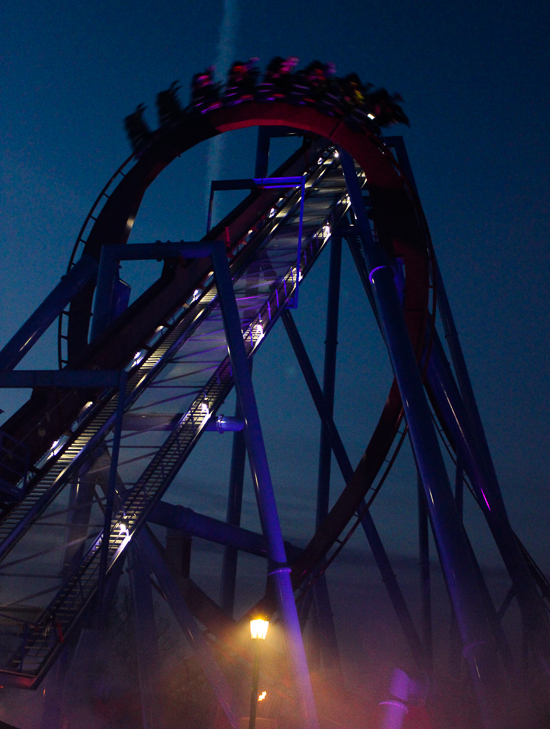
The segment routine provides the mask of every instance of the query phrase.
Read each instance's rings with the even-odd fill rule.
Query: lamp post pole
[[[258,698],[259,669],[260,665],[261,641],[257,638],[254,642],[254,654],[252,678],[249,719],[249,729],[255,729]]]
[[[255,729],[258,698],[258,693],[259,673],[261,649],[262,643],[266,637],[269,624],[267,620],[260,618],[250,620],[251,634],[254,646],[254,652],[252,678],[250,706],[249,719],[249,729]]]

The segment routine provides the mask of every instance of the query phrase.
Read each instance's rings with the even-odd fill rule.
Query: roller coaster
[[[248,618],[260,612],[281,623],[286,655],[270,656],[265,672],[279,701],[273,709],[273,727],[333,727],[329,709],[317,710],[301,631],[315,602],[325,670],[333,679],[337,672],[338,650],[325,574],[358,528],[364,531],[417,671],[404,695],[393,683],[377,718],[355,715],[349,726],[401,726],[416,686],[431,686],[424,698],[434,726],[501,728],[544,726],[550,660],[549,585],[510,525],[403,140],[381,132],[391,121],[406,122],[396,96],[364,89],[350,102],[346,84],[337,79],[315,86],[307,74],[294,73],[292,63],[286,78],[272,72],[260,83],[232,70],[233,83],[224,90],[214,88],[208,74],[195,77],[191,105],[181,109],[175,84],[157,97],[160,126],[153,132],[145,125],[142,105],[125,122],[134,150],[101,191],[79,233],[66,276],[0,352],[0,386],[33,389],[30,398],[0,429],[0,601],[0,676],[2,685],[34,690],[54,666],[62,682],[84,631],[103,628],[124,569],[129,569],[139,639],[137,649],[142,727],[162,727],[150,673],[158,657],[154,629],[152,585],[163,597],[186,636],[218,707],[218,726],[236,726],[247,710],[226,665],[229,656],[248,681],[251,657],[241,633]],[[286,331],[322,426],[316,528],[301,548],[283,541],[254,392],[251,362],[280,319]],[[149,185],[178,157],[200,143],[223,133],[258,126],[254,178],[212,184],[212,190],[241,189],[249,194],[199,241],[129,243],[132,227]],[[365,296],[387,348],[395,379],[359,464],[352,465],[333,418],[342,241],[348,244]],[[423,631],[416,627],[370,511],[405,441],[410,441],[418,474]],[[164,500],[204,432],[233,431],[233,450],[226,522]],[[448,716],[432,640],[428,532],[431,526],[469,679],[454,688],[462,715]],[[326,248],[331,250],[324,383],[317,378],[292,313],[301,299],[300,287]],[[463,521],[464,490],[468,489],[487,523],[511,582],[504,604],[495,606]],[[206,595],[180,567],[186,539],[194,535],[225,546],[219,605]],[[238,551],[266,558],[266,594],[239,622],[233,618]],[[57,318],[60,371],[14,369]],[[162,260],[161,276],[130,304],[129,287],[118,275],[120,261]],[[244,465],[248,454],[263,534],[240,527]],[[283,135],[296,137],[298,149],[268,177],[269,139]],[[522,648],[504,631],[503,616],[514,599],[521,614]],[[179,569],[150,525],[167,527],[180,546]],[[332,453],[346,485],[329,509],[330,465]],[[41,727],[64,727],[61,700],[46,705]],[[222,416],[220,409],[234,386],[238,397],[235,417]]]

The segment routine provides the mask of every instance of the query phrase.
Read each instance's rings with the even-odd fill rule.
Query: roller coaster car
[[[381,88],[367,95],[367,105],[371,113],[375,116],[377,124],[382,127],[386,127],[400,123],[410,126],[410,122],[399,103],[403,101],[402,97],[396,93],[391,96],[385,88]]]
[[[326,115],[338,118],[344,118],[344,112],[341,103],[339,91],[337,85],[331,80],[322,99],[317,103],[317,107],[320,112]]]
[[[255,101],[262,103],[278,100],[284,100],[286,96],[272,81],[264,81],[259,84],[256,90],[255,97]]]
[[[367,129],[369,129],[375,133],[380,135],[380,127],[373,123],[369,118],[366,112],[360,109],[356,109],[344,117],[344,121],[347,126],[354,131],[361,134],[365,134]]]
[[[298,72],[293,78],[291,90],[288,99],[289,103],[296,105],[300,105],[315,106],[316,102],[312,88],[304,74],[302,72]]]
[[[237,86],[228,86],[223,96],[223,106],[231,106],[246,102],[250,102],[254,100],[254,92],[244,90],[243,87]]]

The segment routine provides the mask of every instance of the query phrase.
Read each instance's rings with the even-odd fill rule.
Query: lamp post
[[[249,729],[255,729],[258,698],[258,689],[259,675],[260,657],[262,641],[266,638],[269,622],[262,618],[255,618],[250,621],[251,636],[254,643],[254,652],[252,681],[251,696],[249,718]]]

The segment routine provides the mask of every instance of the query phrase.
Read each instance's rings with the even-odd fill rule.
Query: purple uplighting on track
[[[369,278],[373,284],[374,282],[372,279],[372,274],[378,270],[385,268],[387,267],[385,266],[377,266],[370,271],[369,276]]]
[[[491,511],[491,508],[488,501],[486,496],[482,488],[481,491],[482,494],[488,509]]]

